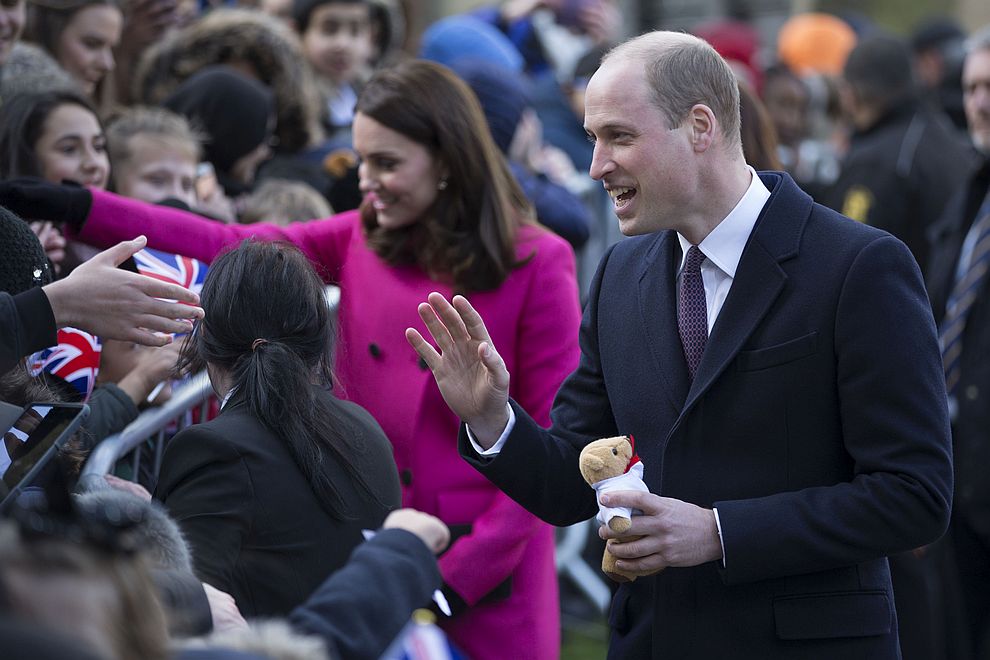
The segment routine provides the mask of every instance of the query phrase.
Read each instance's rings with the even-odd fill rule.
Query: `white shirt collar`
[[[234,386],[229,389],[222,399],[220,403],[220,409],[222,410],[231,398],[235,393],[238,387]]]
[[[747,190],[732,210],[706,237],[698,247],[710,261],[729,277],[734,279],[736,269],[746,244],[758,217],[771,194],[752,167],[746,166],[751,175],[751,182]],[[677,234],[682,253],[681,262],[678,272],[683,267],[687,252],[692,244],[681,235]]]

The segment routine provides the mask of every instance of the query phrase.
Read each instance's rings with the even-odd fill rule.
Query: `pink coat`
[[[477,606],[444,626],[455,642],[473,659],[556,658],[559,654],[559,618],[552,528],[517,505],[459,457],[456,448],[459,420],[446,407],[433,378],[403,337],[406,326],[429,336],[415,308],[433,290],[450,297],[451,287],[432,280],[416,267],[391,267],[366,247],[357,212],[281,227],[267,224],[224,225],[173,209],[148,205],[95,190],[91,213],[79,236],[82,240],[104,247],[144,232],[150,246],[210,261],[224,248],[250,236],[293,243],[306,253],[326,281],[341,285],[340,330],[336,364],[337,394],[368,409],[390,438],[403,485],[403,504],[436,515],[451,526],[471,524],[471,532],[457,541],[439,561],[444,580],[471,605],[511,576],[513,588],[508,599]],[[517,240],[519,258],[533,256],[495,291],[471,294],[470,301],[484,318],[493,341],[512,374],[510,394],[539,423],[548,427],[551,402],[563,380],[577,366],[580,314],[573,252],[566,242],[540,227],[522,227]]]

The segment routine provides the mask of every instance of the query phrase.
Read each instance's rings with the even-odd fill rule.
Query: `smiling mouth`
[[[614,204],[617,208],[623,206],[633,198],[637,193],[636,188],[626,187],[615,187],[607,190],[608,193]]]
[[[380,193],[369,193],[367,196],[373,208],[377,211],[385,211],[389,206],[395,202],[395,198],[387,195],[383,195]]]

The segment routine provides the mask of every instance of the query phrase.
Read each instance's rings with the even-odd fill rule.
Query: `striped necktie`
[[[960,378],[963,334],[967,318],[984,285],[990,264],[990,192],[977,213],[977,218],[966,238],[973,236],[973,247],[969,261],[963,270],[957,274],[957,278],[949,297],[939,333],[939,339],[946,381],[946,388],[950,397],[954,397]]]

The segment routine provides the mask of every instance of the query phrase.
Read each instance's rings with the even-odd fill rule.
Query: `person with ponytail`
[[[364,529],[379,529],[390,510],[400,506],[400,485],[389,442],[377,422],[362,407],[331,395],[332,323],[321,280],[301,252],[288,244],[247,241],[213,261],[200,296],[205,315],[184,344],[179,368],[193,372],[205,368],[223,407],[217,419],[185,429],[170,441],[165,451],[155,495],[179,523],[192,548],[195,572],[202,581],[231,594],[245,617],[283,616],[303,602],[334,571],[343,566],[354,548],[362,542]]]

